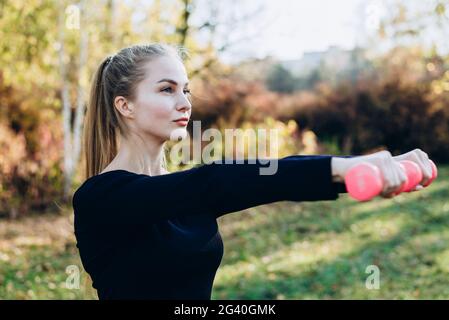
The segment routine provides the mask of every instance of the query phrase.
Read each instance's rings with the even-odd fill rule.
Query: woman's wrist
[[[331,163],[332,181],[335,182],[344,182],[344,177],[347,170],[350,165],[351,162],[352,164],[352,159],[348,158],[332,157],[331,159]]]

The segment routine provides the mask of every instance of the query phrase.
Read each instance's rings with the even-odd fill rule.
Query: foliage
[[[336,87],[323,82],[312,91],[295,93],[290,104],[284,109],[281,118],[294,118],[302,128],[308,128],[317,133],[318,137],[326,140],[337,136],[339,147],[346,153],[358,154],[379,148],[385,148],[394,153],[401,153],[416,148],[422,148],[438,161],[449,161],[449,110],[447,102],[449,98],[448,76],[449,65],[438,56],[423,57],[423,53],[418,50],[396,49],[386,56],[377,61],[378,67],[369,74],[360,74],[356,82],[341,81]]]
[[[59,200],[61,195],[61,170],[60,166],[61,134],[54,120],[56,116],[51,109],[38,110],[33,106],[39,103],[41,92],[36,89],[33,96],[26,96],[21,92],[3,84],[0,76],[0,99],[1,103],[0,126],[0,145],[2,152],[0,156],[0,209],[1,215],[7,215],[13,217],[24,214],[31,210],[45,210]]]
[[[266,81],[268,89],[276,92],[289,93],[293,92],[295,89],[295,83],[296,79],[290,72],[281,65],[277,63],[270,71],[267,77]]]

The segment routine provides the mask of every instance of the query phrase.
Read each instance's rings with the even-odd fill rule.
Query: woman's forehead
[[[184,66],[181,62],[174,58],[168,57],[162,57],[157,59],[150,61],[147,66],[149,70],[147,78],[150,82],[157,83],[163,82],[160,80],[170,80],[180,85],[184,85],[189,82],[187,76],[186,71]]]

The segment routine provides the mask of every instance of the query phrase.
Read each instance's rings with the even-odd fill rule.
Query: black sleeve
[[[336,200],[339,192],[345,192],[338,183],[332,182],[330,154],[316,156],[292,156],[272,160],[276,162],[277,169],[274,174],[262,175],[260,170],[274,164],[262,164],[258,161],[245,159],[244,164],[234,163],[214,163],[202,165],[191,169],[158,176],[151,176],[124,171],[101,174],[91,183],[76,191],[73,198],[73,206],[76,214],[81,215],[94,222],[121,225],[129,223],[134,224],[149,223],[178,216],[207,213],[219,217],[225,214],[264,204],[280,201],[303,201]]]
[[[334,182],[334,186],[336,189],[337,193],[347,193],[347,191],[345,183],[341,182]],[[291,158],[301,159],[308,158],[317,158],[324,157],[321,155],[292,155],[294,156],[289,156],[284,158],[284,159]],[[356,157],[358,156],[352,155],[341,156],[329,155],[324,155],[325,157],[329,156],[333,157],[346,158],[351,158]]]

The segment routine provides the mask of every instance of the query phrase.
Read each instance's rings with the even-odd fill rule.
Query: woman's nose
[[[192,107],[190,101],[186,98],[178,104],[177,109],[179,111],[189,111]]]

